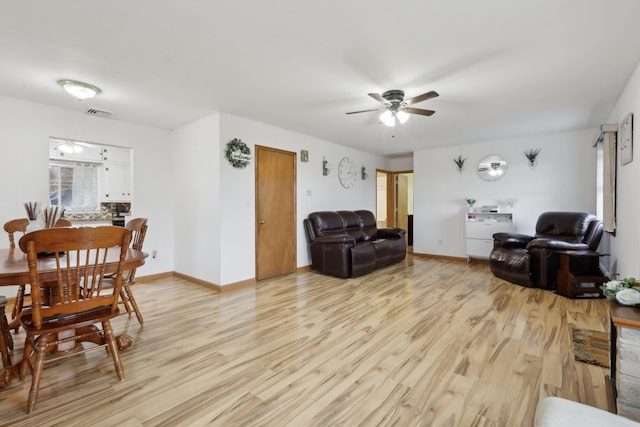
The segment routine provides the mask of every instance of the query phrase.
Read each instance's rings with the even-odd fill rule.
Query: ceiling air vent
[[[113,114],[111,112],[103,110],[99,110],[94,108],[89,108],[86,112],[86,114],[94,116],[103,117],[109,117]]]

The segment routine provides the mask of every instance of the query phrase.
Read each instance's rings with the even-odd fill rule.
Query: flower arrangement
[[[453,159],[453,160],[457,167],[459,172],[462,172],[462,170],[464,166],[464,164],[467,159],[462,157],[460,154],[458,157]]]
[[[476,203],[476,199],[469,197],[468,196],[465,200],[469,207],[474,207],[472,206]]]
[[[536,148],[534,149],[530,149],[526,151],[524,151],[524,154],[528,160],[530,168],[534,168],[536,166],[537,162],[537,158],[541,150],[540,148]]]
[[[28,219],[32,221],[37,219],[38,214],[39,210],[39,203],[35,201],[33,202],[27,202],[23,203],[23,207],[24,206],[27,213]]]
[[[637,282],[635,278],[626,278],[619,280],[612,280],[603,284],[600,288],[603,292],[604,296],[610,299],[614,299],[619,291],[630,288],[640,290],[640,282]]]

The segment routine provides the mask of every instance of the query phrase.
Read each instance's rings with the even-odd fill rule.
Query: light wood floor
[[[606,409],[605,377],[609,370],[574,361],[571,350],[570,331],[571,326],[608,331],[606,300],[569,300],[544,290],[523,288],[492,277],[486,264],[410,258],[406,262],[358,279],[341,280],[312,273],[296,274],[220,294],[177,278],[136,285],[135,291],[146,322],[141,328],[133,317],[122,316],[114,321],[114,331],[134,337],[134,345],[122,353],[126,379],[118,382],[110,357],[101,350],[45,366],[39,401],[33,416],[27,416],[25,408],[30,379],[0,392],[0,424],[5,425],[106,425],[327,426],[531,426],[538,399],[552,394]],[[21,348],[22,333],[16,340]]]

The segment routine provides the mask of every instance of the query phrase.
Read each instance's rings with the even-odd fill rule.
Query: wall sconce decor
[[[460,154],[458,157],[453,159],[453,160],[457,167],[459,172],[461,173],[465,162],[468,159],[464,158],[464,160]]]
[[[539,154],[541,150],[540,148],[534,148],[536,149],[531,149],[524,151],[524,154],[528,160],[529,164],[529,167],[533,169],[537,164],[537,157]]]
[[[361,171],[361,178],[362,180],[366,180],[368,176],[368,174],[366,172],[365,166],[362,166]]]
[[[322,172],[323,176],[325,176],[329,175],[329,174],[331,167],[330,163],[323,157],[322,166]]]

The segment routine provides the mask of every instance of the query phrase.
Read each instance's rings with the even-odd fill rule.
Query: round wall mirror
[[[502,157],[498,155],[489,155],[480,160],[478,164],[477,169],[478,176],[482,179],[486,181],[494,181],[499,179],[503,177],[507,170],[508,165],[506,160]]]

